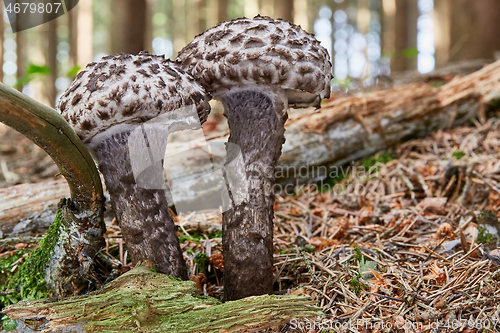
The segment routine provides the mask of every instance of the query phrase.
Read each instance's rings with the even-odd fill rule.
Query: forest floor
[[[339,176],[332,176],[322,182],[296,187],[294,195],[276,196],[274,240],[275,252],[275,294],[309,294],[323,310],[326,317],[315,322],[296,318],[287,325],[267,332],[318,332],[330,329],[357,332],[459,332],[498,332],[500,327],[500,251],[497,247],[499,226],[497,216],[500,206],[500,121],[494,117],[484,123],[437,132],[426,138],[409,141],[371,158],[334,170]],[[181,244],[192,280],[196,282],[200,293],[221,298],[223,268],[221,230],[221,215],[214,210],[176,217]],[[0,187],[52,179],[59,171],[46,154],[21,135],[0,124]],[[132,267],[115,221],[108,219],[105,255],[118,264],[121,274]],[[29,249],[36,245],[21,243],[0,248],[0,257]],[[103,266],[103,276],[109,267]]]

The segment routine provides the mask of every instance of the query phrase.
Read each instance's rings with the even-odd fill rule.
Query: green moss
[[[359,296],[361,292],[362,291],[368,289],[368,286],[365,284],[361,282],[362,275],[359,272],[356,277],[350,280],[349,283],[355,293]]]
[[[361,249],[356,243],[353,249],[354,253],[354,255],[352,259],[357,261],[360,262],[364,262],[364,257],[362,253]]]
[[[20,259],[26,254],[32,252],[29,250],[22,250],[3,256],[0,260],[0,291],[4,292],[0,297],[0,306],[2,307],[8,305],[17,303],[19,299],[19,295],[9,288],[9,282],[15,274],[11,272],[13,268],[13,264]]]
[[[364,170],[370,170],[370,168],[374,167],[377,163],[386,164],[394,159],[389,152],[384,152],[384,153],[367,158],[361,161],[360,165],[366,169]]]
[[[7,299],[3,300],[1,305],[4,306],[15,303],[20,299],[39,299],[48,297],[50,293],[45,281],[45,270],[49,262],[50,256],[59,237],[59,230],[62,220],[62,213],[60,209],[56,215],[55,221],[49,228],[48,232],[42,239],[39,246],[35,251],[31,252],[22,265],[20,265],[17,271],[9,280],[6,287],[13,292]]]
[[[461,151],[456,151],[452,153],[452,156],[456,158],[458,160],[459,160],[466,155],[465,152]]]
[[[341,172],[330,172],[328,176],[324,179],[316,183],[318,190],[323,193],[332,190],[335,186],[335,185],[339,184],[346,179],[349,179],[351,175],[355,175],[360,179],[364,179],[368,180],[373,179],[373,175],[377,173],[379,169],[376,165],[378,163],[385,164],[395,159],[393,157],[389,152],[386,152],[364,159],[360,161],[359,166],[348,166],[340,167]],[[344,187],[342,191],[345,189]]]
[[[478,229],[478,235],[476,241],[479,244],[486,244],[492,242],[497,242],[498,240],[498,236],[489,232],[489,230],[484,226],[479,225],[477,229]]]

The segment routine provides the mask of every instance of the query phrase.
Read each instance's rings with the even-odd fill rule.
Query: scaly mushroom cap
[[[299,107],[318,105],[321,99],[328,98],[330,93],[330,82],[332,78],[332,67],[327,51],[313,35],[308,33],[296,25],[280,19],[276,20],[268,17],[257,16],[253,19],[242,18],[221,23],[199,35],[179,53],[177,60],[181,63],[182,68],[192,75],[211,93],[216,97],[224,90],[236,87],[248,87],[254,85],[266,85],[279,87],[286,90],[289,105]]]
[[[144,51],[137,55],[123,54],[105,57],[101,61],[88,64],[85,70],[80,73],[60,99],[58,106],[59,111],[72,127],[85,144],[92,146],[109,135],[147,121],[163,113],[189,105],[195,105],[201,124],[205,121],[210,110],[208,94],[193,78],[164,57],[152,55]]]

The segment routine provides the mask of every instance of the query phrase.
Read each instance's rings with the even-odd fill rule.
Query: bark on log
[[[61,198],[69,197],[70,193],[68,185],[65,179],[54,180],[41,183],[16,185],[8,188],[0,189],[0,238],[39,234],[45,233],[50,225],[54,220],[57,209],[57,205]]]
[[[182,281],[163,274],[151,272],[151,266],[140,265],[106,285],[102,290],[82,296],[66,298],[53,303],[48,300],[24,301],[1,310],[10,318],[18,321],[18,329],[25,325],[28,318],[30,323],[38,323],[45,330],[57,332],[75,331],[80,332],[187,332],[253,332],[257,330],[277,326],[295,318],[301,319],[322,317],[321,308],[313,306],[315,302],[307,295],[278,296],[268,295],[248,298],[222,304],[216,298],[199,296],[194,283],[190,281]]]
[[[316,167],[330,164],[341,165],[373,154],[379,151],[416,137],[423,137],[437,130],[462,125],[474,117],[484,121],[486,111],[498,104],[500,97],[500,60],[476,72],[454,80],[440,87],[434,87],[430,84],[420,83],[404,85],[391,89],[355,96],[342,97],[325,103],[319,111],[313,110],[294,111],[287,122],[285,134],[286,139],[277,170],[277,181],[302,177],[307,180],[324,176],[319,172],[326,169]],[[220,190],[208,185],[214,180],[208,177],[198,178],[195,183],[197,191],[189,190],[177,194],[177,199],[183,201],[187,207],[192,206],[203,208],[203,198],[207,199],[206,206],[214,205],[212,199],[220,195]],[[173,174],[184,175],[199,171],[206,162],[195,156],[199,156],[191,149],[189,158],[175,159],[171,166]],[[223,166],[225,149],[222,143],[212,147],[212,154],[221,156],[212,158],[215,171]],[[8,198],[0,202],[0,213],[5,206],[19,207],[19,211],[30,211],[30,201],[24,205],[15,197]],[[7,222],[0,215],[0,227],[2,231],[11,229],[15,221]],[[23,191],[38,193],[35,189],[25,186]],[[169,151],[167,155],[176,156],[175,152]],[[44,204],[50,204],[50,195]],[[169,202],[173,202],[167,191]],[[52,204],[58,204],[55,199]],[[200,146],[206,143],[201,141]],[[206,154],[201,156],[207,158]]]

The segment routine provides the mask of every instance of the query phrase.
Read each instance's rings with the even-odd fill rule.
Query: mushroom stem
[[[94,149],[100,170],[104,177],[107,190],[110,194],[112,205],[121,229],[122,234],[134,264],[142,260],[151,260],[158,271],[176,277],[187,280],[187,271],[176,233],[176,227],[169,212],[164,190],[150,189],[144,189],[137,185],[133,173],[130,158],[128,143],[130,131],[125,131],[111,136],[102,142]]]
[[[230,91],[221,97],[230,129],[230,135],[229,142],[233,143],[239,147],[243,156],[248,193],[247,199],[238,204],[233,200],[235,193],[230,194],[232,209],[223,213],[223,223],[224,283],[224,300],[234,300],[254,295],[270,294],[273,289],[273,216],[275,170],[284,140],[284,124],[287,118],[286,109],[286,99],[268,89],[264,92],[257,89]],[[232,152],[228,151],[228,159]]]

